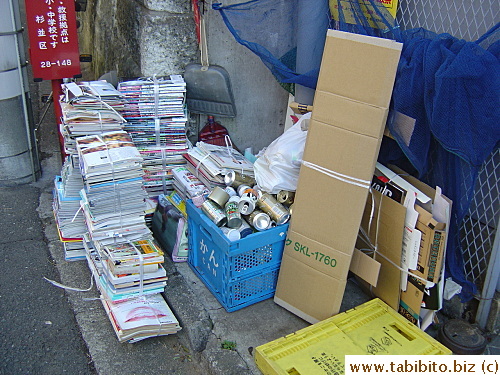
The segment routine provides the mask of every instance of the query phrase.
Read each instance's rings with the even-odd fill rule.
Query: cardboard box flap
[[[373,286],[377,286],[377,283],[379,276],[381,264],[374,259],[358,249],[354,249],[351,261],[350,270],[352,272],[368,283]]]
[[[380,277],[376,287],[372,288],[374,293],[394,309],[398,310],[400,291],[401,271],[399,268],[401,264],[401,255],[403,239],[404,223],[406,212],[405,207],[397,202],[386,196],[384,196],[377,191],[372,191],[372,196],[368,196],[364,214],[362,221],[362,226],[366,233],[369,233],[371,243],[377,246],[377,253],[374,254],[374,260],[380,263]],[[372,219],[370,219],[373,202],[375,206]]]
[[[328,30],[317,86],[316,90],[329,92],[352,99],[384,108],[388,108],[392,94],[396,70],[403,44],[387,39],[367,36],[334,30]]]
[[[312,113],[312,119],[326,124],[344,129],[360,134],[376,138],[381,138],[384,131],[385,127],[380,125],[386,123],[388,112],[386,109],[367,104],[327,92],[317,91],[314,98],[314,110]]]
[[[432,214],[423,208],[417,205],[416,204],[415,208],[419,215],[418,217],[418,221],[424,225],[432,229],[437,230],[444,230],[446,225],[447,224],[439,222],[435,219],[434,219]]]

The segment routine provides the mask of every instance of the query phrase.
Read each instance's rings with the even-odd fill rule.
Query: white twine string
[[[315,164],[307,161],[302,161],[302,165],[322,173],[328,176],[336,179],[340,181],[364,188],[369,189],[370,187],[370,182],[366,180],[360,179],[350,176],[333,171]]]

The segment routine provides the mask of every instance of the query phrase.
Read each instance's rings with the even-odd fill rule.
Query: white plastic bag
[[[298,177],[302,160],[305,143],[307,135],[307,131],[301,130],[301,126],[305,121],[309,121],[312,113],[307,113],[301,117],[299,121],[271,143],[266,149],[262,155],[258,157],[254,164],[254,171],[257,184],[260,189],[272,194],[276,194],[281,190],[296,191],[297,185]]]

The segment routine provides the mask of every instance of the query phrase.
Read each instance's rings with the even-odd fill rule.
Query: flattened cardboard
[[[387,113],[386,109],[360,102],[328,92],[320,91],[316,93],[314,100],[315,105],[314,118],[317,121],[357,133],[375,138],[381,138],[384,131],[385,127],[373,126],[373,122],[380,123],[385,123],[387,118]]]
[[[338,280],[327,275],[309,266],[294,258],[284,254],[281,267],[274,300],[276,303],[312,324],[332,316],[339,312],[347,280]]]
[[[372,178],[384,128],[396,70],[402,46],[398,43],[384,39],[339,32],[330,30],[327,37],[316,93],[318,101],[315,100],[303,158],[305,162],[301,168],[289,232],[293,235],[298,234],[347,256],[352,256],[370,183]],[[309,322],[325,319],[339,312],[347,280],[339,280],[324,273],[324,265],[314,265],[295,258],[295,250],[291,246],[285,249],[274,301]],[[343,272],[333,273],[337,278],[347,274],[347,266]]]
[[[444,255],[446,234],[443,230],[445,227],[445,223],[441,223],[435,220],[431,214],[421,207],[415,206],[416,209],[419,214],[418,220],[415,228],[422,233],[417,264],[417,269],[412,271],[412,273],[429,281],[436,283],[439,279]]]
[[[368,193],[367,189],[345,183],[302,165],[299,176],[299,181],[293,208],[293,213],[290,225],[294,231],[347,254],[352,254],[360,222],[360,217],[351,213],[356,212],[362,212]],[[349,191],[349,198],[345,199],[346,191]]]
[[[312,119],[310,123],[303,156],[303,160],[320,166],[331,171],[354,178],[365,180],[370,184],[372,177],[381,143],[381,139],[357,133],[338,127],[329,125]],[[344,186],[348,189],[350,185]]]
[[[338,251],[328,246],[322,244],[298,233],[294,231],[288,231],[287,235],[287,239],[285,243],[285,250],[288,255],[309,266],[312,267],[325,274],[340,280],[346,280],[351,261],[351,256]]]
[[[402,45],[392,40],[380,38],[370,38],[362,35],[334,30],[328,30],[327,37],[316,91],[326,91],[355,100],[385,108],[388,108],[392,93],[396,70]],[[314,106],[316,110],[316,102]]]
[[[421,307],[424,295],[425,285],[419,280],[413,277],[409,276],[408,279],[407,290],[401,292],[400,303],[398,310],[398,312],[411,322],[417,325],[420,314]]]

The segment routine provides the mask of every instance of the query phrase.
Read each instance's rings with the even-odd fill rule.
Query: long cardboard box
[[[294,205],[294,211],[289,230],[274,301],[311,323],[325,319],[339,312],[358,232],[384,129],[396,71],[402,47],[400,43],[391,40],[329,30],[327,36],[303,158]],[[370,261],[360,255],[357,265]]]

